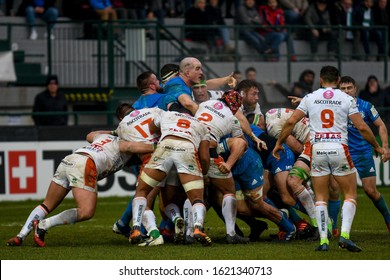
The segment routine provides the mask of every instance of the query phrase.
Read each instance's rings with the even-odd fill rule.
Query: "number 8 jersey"
[[[352,97],[338,89],[328,88],[321,88],[304,97],[297,109],[302,111],[309,117],[310,123],[310,140],[311,144],[323,142],[335,142],[348,145],[348,133],[347,128],[348,120],[348,116],[353,114],[358,113],[356,102]]]

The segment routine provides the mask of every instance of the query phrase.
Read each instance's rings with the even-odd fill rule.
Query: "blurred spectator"
[[[241,71],[237,70],[236,69],[233,73],[233,76],[236,80],[237,84],[241,82],[242,80],[242,75]]]
[[[116,11],[115,11],[110,0],[89,0],[90,4],[93,9],[98,15],[102,21],[106,21],[110,20],[115,21],[118,19]]]
[[[286,24],[290,25],[299,24],[303,24],[303,17],[309,5],[309,1],[307,0],[279,0],[280,7],[284,10]]]
[[[146,14],[144,1],[136,1],[116,0],[111,0],[112,2],[112,6],[113,8],[116,12],[118,19],[123,20],[130,20],[145,17]],[[138,14],[142,12],[142,15]]]
[[[1,15],[3,9],[5,16],[13,16],[15,15],[15,11],[13,9],[14,4],[14,0],[0,0],[0,17],[2,14]],[[2,6],[5,2],[4,8],[2,9]]]
[[[361,32],[361,39],[366,57],[366,60],[375,60],[375,56],[371,56],[371,52],[370,43],[371,39],[375,41],[378,49],[378,53],[377,60],[383,59],[384,51],[384,40],[382,32],[380,30],[373,28],[369,27],[376,25],[372,7],[373,7],[373,0],[363,0],[361,4],[355,7],[356,11],[354,14],[354,20],[357,25],[365,27]]]
[[[218,0],[209,0],[209,5],[207,5],[205,9],[208,19],[208,24],[213,25],[219,25],[224,26],[218,28],[219,33],[222,39],[224,50],[225,53],[230,54],[234,53],[234,49],[233,44],[230,38],[229,28],[227,27],[224,19],[222,15],[222,11],[218,5]]]
[[[52,75],[47,77],[46,85],[48,89],[36,95],[34,102],[33,109],[33,113],[40,112],[68,112],[67,101],[65,97],[59,90],[58,76]],[[67,125],[68,115],[66,114],[64,115],[54,114],[52,115],[40,115],[42,116],[34,115],[33,119],[36,126],[49,126],[47,125],[56,126],[62,126]]]
[[[168,17],[178,17],[183,16],[188,9],[191,8],[193,1],[191,0],[179,1],[181,0],[164,0],[163,3],[163,7],[166,12],[165,12]]]
[[[248,67],[245,71],[245,78],[248,80],[256,82],[258,90],[259,90],[259,105],[263,108],[269,106],[268,103],[263,85],[258,81],[257,80],[257,72],[255,68],[253,67]]]
[[[307,69],[302,72],[299,77],[298,81],[294,82],[292,87],[291,90],[286,89],[284,86],[272,79],[269,83],[270,86],[272,86],[281,93],[285,96],[293,96],[302,98],[303,97],[307,94],[312,92],[313,91],[313,87],[315,75],[314,71]]]
[[[379,112],[385,124],[389,125],[390,117],[390,110],[389,112],[390,104],[390,97],[389,92],[381,88],[381,87],[376,76],[370,75],[367,79],[367,81],[364,89],[360,91],[358,97],[369,102],[373,104]],[[375,131],[375,127],[371,127],[377,136],[377,130]]]
[[[262,26],[259,30],[259,33],[264,37],[267,44],[272,50],[272,54],[270,58],[271,61],[279,61],[280,57],[280,52],[279,47],[282,42],[286,42],[287,46],[287,49],[289,49],[290,58],[293,62],[297,60],[295,54],[293,43],[285,28],[282,27],[285,25],[284,11],[278,6],[278,0],[268,0],[267,5],[263,5],[259,6],[259,12],[261,20]],[[281,26],[281,28],[267,28],[267,26]]]
[[[387,44],[389,44],[390,42],[390,14],[389,16],[390,10],[390,5],[388,5],[388,1],[386,0],[378,0],[374,5],[372,9],[373,9],[373,16],[375,20],[375,25],[378,25],[387,26],[387,32],[388,30],[387,37],[388,41]],[[378,30],[382,33],[382,37],[385,41],[386,31],[383,29]],[[390,47],[389,50],[389,55],[390,53]]]
[[[232,5],[234,2],[234,14],[236,14],[240,6],[241,0],[221,0],[219,3],[219,7],[221,8],[225,3],[225,18],[233,18],[233,16],[231,12],[232,10]]]
[[[39,17],[48,24],[50,29],[53,28],[58,17],[58,10],[55,5],[56,0],[23,0],[18,9],[18,15],[26,17],[27,24],[29,28],[29,39],[34,40],[38,39],[38,34],[35,27],[36,23],[36,17]],[[51,33],[50,37],[54,40],[54,35]],[[45,32],[45,38],[47,35]]]
[[[335,33],[331,28],[330,16],[329,13],[327,0],[314,0],[309,6],[305,14],[304,19],[305,23],[309,26],[311,32],[306,32],[310,43],[310,47],[313,61],[319,61],[318,52],[318,45],[320,40],[324,40],[327,41],[327,51],[326,60],[335,60],[335,56],[337,48],[337,42],[336,38]]]
[[[330,8],[330,14],[331,24],[334,26],[340,26],[345,27],[354,26],[353,15],[354,11],[353,6],[353,0],[342,0],[334,3]],[[360,40],[360,30],[356,29],[336,29],[334,31],[339,43],[342,44],[345,42],[352,42],[352,48],[351,57],[349,58],[346,53],[343,54],[343,58],[349,60],[350,58],[354,60],[359,60],[360,58],[359,52]]]
[[[240,38],[244,41],[257,52],[262,55],[264,54],[268,55],[268,54],[272,53],[272,49],[267,47],[264,37],[261,36],[256,29],[256,26],[261,26],[261,21],[260,16],[256,8],[255,0],[244,0],[238,11],[235,16],[235,24],[243,26],[247,25],[252,27],[244,28],[240,26],[239,31]]]
[[[185,23],[184,21],[185,29],[185,38],[197,42],[205,42],[210,53],[214,53],[217,44],[214,30],[209,28],[201,27],[209,24],[209,20],[208,15],[206,12],[206,0],[195,0],[194,4],[185,14]],[[193,27],[198,26],[200,27]]]

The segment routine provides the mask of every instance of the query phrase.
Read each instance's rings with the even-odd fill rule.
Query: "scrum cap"
[[[230,109],[234,115],[237,111],[238,111],[242,104],[242,97],[240,93],[232,89],[225,91],[222,96],[221,99]]]

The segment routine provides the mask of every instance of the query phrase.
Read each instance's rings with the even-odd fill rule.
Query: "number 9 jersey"
[[[347,127],[349,115],[359,113],[357,108],[356,101],[350,96],[338,89],[328,88],[321,88],[305,96],[297,108],[303,112],[309,117],[310,123],[310,140],[311,144],[330,142],[348,145],[348,134]]]

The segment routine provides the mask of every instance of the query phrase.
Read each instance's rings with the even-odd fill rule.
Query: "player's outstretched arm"
[[[349,117],[352,122],[359,131],[365,140],[373,146],[375,151],[377,155],[379,154],[383,155],[384,153],[383,149],[381,148],[369,126],[366,124],[360,114],[361,113],[354,113],[356,114],[349,115]]]
[[[390,158],[390,152],[388,146],[388,131],[385,124],[384,124],[383,120],[380,117],[373,122],[373,123],[377,128],[378,126],[378,130],[381,141],[381,146],[383,150],[382,159],[381,157],[382,162],[387,162]]]

